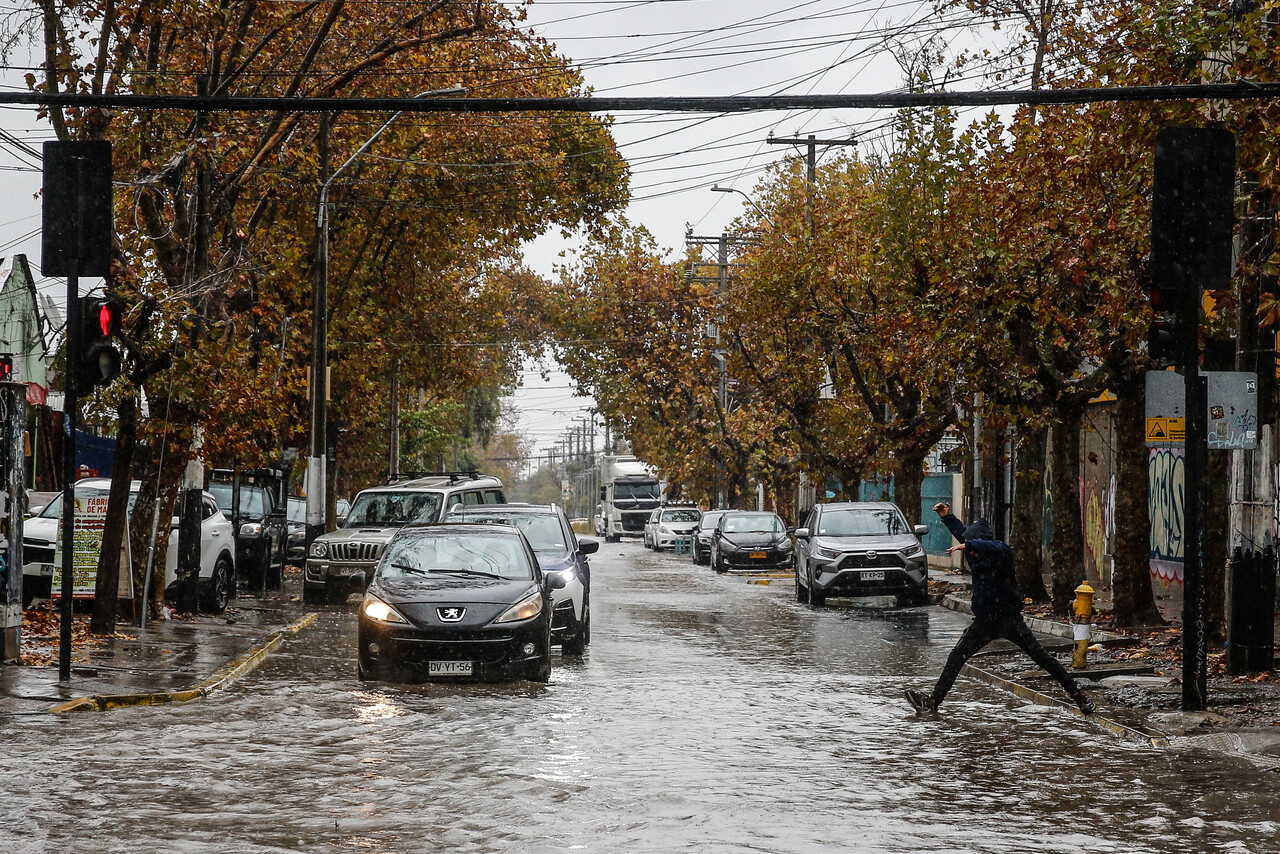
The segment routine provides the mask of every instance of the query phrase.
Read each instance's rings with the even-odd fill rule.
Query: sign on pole
[[[76,496],[72,562],[72,598],[93,599],[96,591],[96,579],[109,500],[109,494]],[[132,575],[129,551],[129,537],[125,536],[122,541],[121,568],[118,595],[122,598],[133,598]],[[52,596],[59,597],[62,589],[62,550],[65,541],[61,519],[57,534],[53,567]]]
[[[1207,430],[1206,437],[1207,447],[1212,450],[1255,449],[1257,445],[1258,406],[1257,401],[1257,375],[1251,372],[1206,371],[1201,374],[1208,379],[1206,409]],[[1183,375],[1169,371],[1151,371],[1146,374],[1146,409],[1145,438],[1147,447],[1184,445],[1186,420],[1185,399],[1185,381]]]

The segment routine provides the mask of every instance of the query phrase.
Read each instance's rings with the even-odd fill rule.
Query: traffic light
[[[1157,285],[1152,285],[1149,295],[1155,318],[1150,325],[1148,333],[1148,349],[1150,357],[1157,361],[1174,361],[1178,360],[1182,334],[1190,325],[1189,334],[1198,335],[1196,325],[1184,323],[1182,319],[1185,315],[1175,301],[1170,299],[1170,293]],[[1172,295],[1176,298],[1180,295],[1176,292]]]
[[[0,356],[0,382],[10,382],[12,379],[12,371],[13,363],[12,356]]]
[[[80,356],[77,368],[77,379],[82,389],[87,389],[108,384],[120,375],[122,358],[111,339],[119,333],[121,326],[122,306],[111,298],[81,297],[80,302]]]

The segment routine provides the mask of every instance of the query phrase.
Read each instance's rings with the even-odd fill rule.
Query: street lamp
[[[734,188],[714,185],[710,188],[712,192],[725,193],[735,193],[744,197],[771,227],[776,227],[772,221],[759,205],[744,191]]]
[[[317,239],[317,256],[312,306],[313,332],[310,395],[310,437],[305,484],[307,496],[306,515],[306,541],[308,545],[325,530],[326,494],[326,457],[328,366],[327,336],[328,332],[327,305],[329,238],[328,194],[331,184],[403,114],[402,110],[396,112],[337,169],[325,181],[320,190],[316,221]],[[438,95],[456,95],[466,91],[464,87],[425,91],[414,95],[414,99]]]

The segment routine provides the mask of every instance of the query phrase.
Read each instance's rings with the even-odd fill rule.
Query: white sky
[[[962,30],[941,25],[930,4],[914,0],[541,0],[528,7],[530,26],[581,67],[588,85],[599,96],[749,95],[871,93],[900,89],[904,74],[893,58],[892,46],[930,36],[945,40],[968,38]],[[615,117],[614,136],[631,168],[632,201],[626,213],[631,222],[646,226],[668,252],[680,252],[687,226],[700,235],[718,235],[748,205],[740,195],[709,192],[715,183],[751,193],[758,176],[773,163],[803,154],[803,148],[766,144],[768,135],[873,140],[884,132],[888,111],[790,111],[746,114],[623,114]],[[41,182],[37,162],[0,138],[0,188],[6,211],[0,214],[0,257],[23,251],[38,270],[40,211],[35,196]],[[567,377],[553,366],[546,382],[532,364],[512,400],[521,412],[519,427],[544,454],[578,417],[586,417],[593,401],[574,396]],[[572,260],[576,240],[553,233],[527,247],[526,262],[537,272],[551,276],[562,252]],[[0,109],[0,128],[37,149],[52,132],[36,124],[33,109]],[[66,292],[64,281],[43,279],[38,287],[58,296]],[[26,89],[12,70],[0,79],[10,89]],[[953,81],[952,88],[981,88],[977,82]],[[819,149],[819,163],[841,151]]]

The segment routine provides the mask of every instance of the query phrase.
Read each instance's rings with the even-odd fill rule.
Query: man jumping
[[[941,501],[933,508],[958,542],[946,552],[961,551],[971,574],[972,584],[971,605],[974,619],[950,653],[946,664],[930,696],[911,688],[906,691],[907,700],[919,712],[934,712],[940,706],[967,660],[992,641],[1002,638],[1013,642],[1060,683],[1085,715],[1093,714],[1095,706],[1059,661],[1040,644],[1022,618],[1022,597],[1017,588],[1013,562],[1013,553],[1008,545],[998,540],[987,521],[983,518],[966,528],[960,520],[951,514],[949,504]]]

